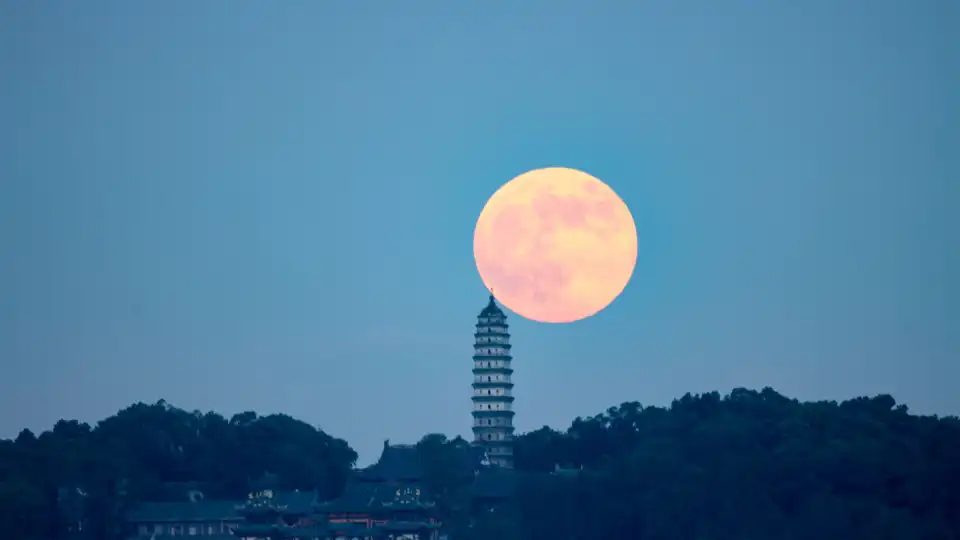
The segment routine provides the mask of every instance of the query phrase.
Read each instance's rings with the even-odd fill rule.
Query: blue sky
[[[114,1],[39,3],[0,0],[0,294],[0,436],[49,427],[62,416],[94,422],[135,401],[165,400],[188,409],[290,413],[351,442],[365,463],[375,458],[384,438],[411,443],[426,432],[469,435],[472,328],[487,296],[472,259],[472,227],[487,198],[503,183],[526,170],[547,166],[578,167],[604,180],[624,198],[638,222],[639,258],[631,285],[605,312],[577,324],[554,326],[512,318],[518,426],[523,430],[568,422],[627,400],[663,405],[684,393],[768,386],[801,399],[838,399],[887,392],[920,413],[960,414],[960,291],[958,125],[958,4],[949,0],[550,2],[134,2]]]

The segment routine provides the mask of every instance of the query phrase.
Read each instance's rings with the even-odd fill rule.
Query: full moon
[[[516,177],[493,194],[484,207],[477,222],[474,235],[474,254],[478,270],[484,283],[507,308],[526,318],[543,323],[569,323],[592,316],[605,308],[622,293],[632,276],[637,258],[637,234],[633,217],[626,205],[608,185],[588,174],[574,169],[554,167],[534,170]]]

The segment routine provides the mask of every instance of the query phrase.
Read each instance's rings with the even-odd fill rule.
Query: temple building
[[[440,523],[435,503],[423,484],[423,473],[415,447],[411,445],[390,445],[386,441],[377,464],[357,471],[340,496],[330,501],[319,501],[314,491],[277,491],[261,485],[250,493],[245,501],[203,500],[202,496],[183,501],[143,503],[126,516],[130,540],[155,540],[175,536],[199,536],[216,540],[268,540],[285,539],[316,540],[438,540]]]
[[[473,376],[473,422],[474,444],[483,447],[490,465],[513,468],[513,409],[511,351],[506,315],[497,305],[495,298],[491,294],[488,305],[479,314],[475,334]]]
[[[316,527],[313,517],[313,507],[316,501],[315,494],[310,492],[276,492],[271,489],[263,489],[249,494],[246,502],[237,506],[236,511],[244,520],[231,529],[235,538],[272,540],[280,538],[312,539],[328,537],[328,529],[322,525]]]
[[[125,520],[127,531],[126,537],[130,540],[160,540],[175,536],[203,536],[210,540],[236,540],[231,532],[245,521],[240,509],[244,501],[224,500],[209,500],[197,499],[190,500],[142,503],[127,513]]]
[[[385,440],[382,454],[377,463],[358,472],[340,497],[314,506],[319,525],[329,531],[328,538],[347,538],[436,540],[439,535],[440,522],[435,502],[423,484],[423,473],[415,445],[391,445]]]

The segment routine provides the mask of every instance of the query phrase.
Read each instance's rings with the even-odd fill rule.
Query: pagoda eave
[[[473,417],[476,418],[507,417],[511,417],[515,415],[514,411],[510,410],[476,410],[472,412]]]
[[[509,335],[509,334],[505,332],[479,332],[479,331],[474,334],[475,339],[480,338],[505,337]]]
[[[472,371],[475,375],[480,376],[491,374],[496,374],[511,375],[514,371],[510,368],[476,368]]]
[[[496,430],[503,431],[510,434],[514,433],[515,429],[513,426],[473,426],[471,430],[475,433],[482,432],[490,432]],[[504,440],[509,442],[509,439]],[[502,440],[497,442],[503,442]]]
[[[485,382],[475,382],[471,384],[474,389],[487,388],[498,388],[511,389],[514,387],[514,383],[510,382],[494,381],[489,381]]]
[[[475,395],[470,398],[475,402],[491,403],[499,402],[510,403],[514,402],[515,398],[514,396],[498,395]]]
[[[509,324],[505,322],[487,322],[483,323],[479,323],[475,326],[478,328],[485,328],[494,327],[505,328],[509,328]]]

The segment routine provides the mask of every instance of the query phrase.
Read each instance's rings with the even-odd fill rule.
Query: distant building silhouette
[[[473,376],[473,422],[474,444],[484,448],[489,464],[506,468],[513,468],[513,404],[512,361],[509,329],[504,312],[497,306],[495,298],[491,293],[488,304],[479,314],[475,335]]]
[[[206,540],[347,539],[388,540],[406,539],[439,540],[441,524],[436,506],[423,481],[423,473],[415,445],[391,445],[385,441],[382,453],[376,464],[354,472],[342,494],[330,501],[318,501],[317,491],[279,491],[270,486],[277,483],[267,475],[252,486],[253,490],[244,501],[213,500],[196,497],[189,500],[142,503],[127,514],[128,540],[160,540],[175,536],[198,536]]]

